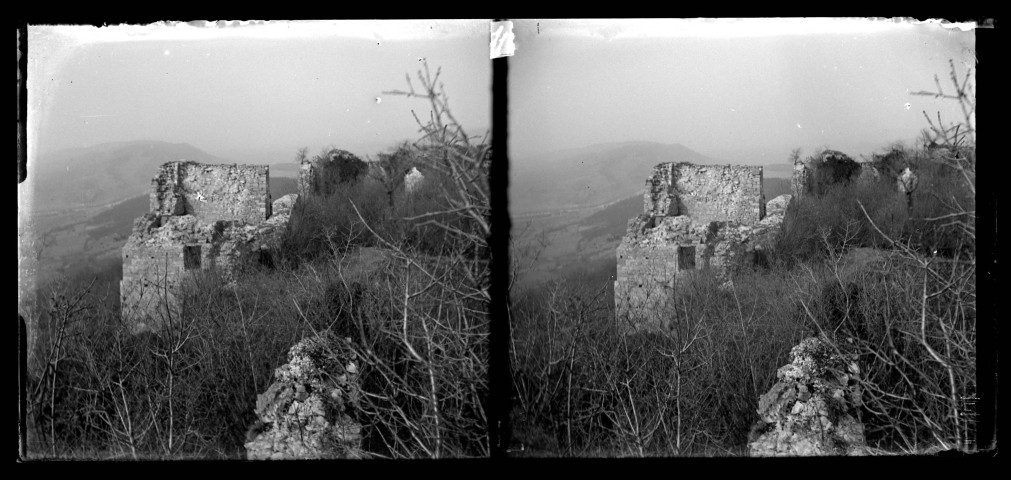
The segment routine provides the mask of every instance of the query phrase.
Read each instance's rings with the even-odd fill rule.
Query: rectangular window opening
[[[692,270],[696,268],[695,261],[696,246],[678,246],[678,265],[680,270]]]
[[[183,251],[184,261],[184,269],[189,270],[200,269],[201,265],[201,248],[198,244],[193,246],[185,246]]]

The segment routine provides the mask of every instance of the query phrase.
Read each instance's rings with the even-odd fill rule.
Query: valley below
[[[613,280],[616,270],[615,251],[625,233],[629,220],[642,213],[644,182],[654,165],[666,161],[714,164],[718,161],[679,145],[663,145],[646,142],[628,142],[590,147],[545,155],[555,163],[521,161],[511,165],[512,184],[511,191],[512,248],[510,252],[514,266],[514,281],[517,289],[536,288],[554,281],[575,280],[599,286]],[[792,166],[785,164],[766,165],[763,185],[766,201],[789,192]],[[565,181],[552,183],[546,180],[566,172]]]
[[[33,238],[36,247],[34,285],[41,286],[58,279],[83,275],[118,276],[121,263],[121,249],[131,233],[134,220],[148,211],[150,181],[161,163],[182,159],[190,159],[204,163],[236,163],[206,153],[187,144],[153,142],[124,142],[58,152],[45,159],[41,168],[35,169],[39,178],[33,185],[32,203],[19,206],[25,209],[18,214],[27,217],[23,230]],[[271,195],[276,198],[296,191],[295,179],[299,167],[292,163],[271,165]],[[91,201],[76,201],[86,198]]]

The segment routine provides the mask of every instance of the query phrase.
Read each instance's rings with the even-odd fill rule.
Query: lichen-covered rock
[[[357,358],[347,339],[340,339],[329,333],[305,339],[291,348],[288,354],[288,362],[275,370],[275,382],[262,394],[258,395],[256,409],[258,420],[249,430],[246,445],[247,459],[313,459],[362,458],[361,443],[361,426],[354,418],[361,393],[359,388]]]
[[[907,167],[901,172],[896,181],[899,193],[912,194],[918,185],[918,177]]]
[[[791,350],[792,362],[780,368],[777,374],[778,382],[760,398],[758,412],[761,418],[753,430],[749,443],[751,456],[807,456],[858,455],[863,453],[866,446],[863,426],[858,418],[861,396],[857,379],[859,368],[853,355],[841,354],[823,337],[809,337]]]
[[[424,179],[424,177],[420,171],[416,167],[412,167],[404,176],[404,181],[405,191],[409,193],[416,191],[420,186]]]

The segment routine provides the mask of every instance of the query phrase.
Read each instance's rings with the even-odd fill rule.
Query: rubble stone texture
[[[294,345],[288,352],[288,362],[275,370],[275,382],[257,397],[256,415],[258,419],[247,434],[247,458],[251,460],[362,458],[361,441],[361,425],[353,418],[361,395],[358,379],[357,359],[348,339],[339,339],[328,332],[317,337],[310,337]]]
[[[780,229],[790,195],[778,197],[766,205],[762,191],[762,167],[725,165],[696,165],[685,163],[665,163],[656,166],[647,181],[644,199],[644,213],[630,220],[626,233],[617,249],[617,277],[615,283],[616,311],[619,319],[629,318],[636,326],[653,327],[664,323],[661,305],[673,298],[679,284],[695,270],[712,269],[718,276],[726,277],[731,266],[739,262],[753,262],[771,246]],[[771,215],[766,216],[767,207],[772,209]]]
[[[793,198],[800,198],[804,196],[810,188],[808,187],[811,177],[811,170],[806,160],[798,158],[794,163],[794,165],[791,180],[791,190]]]
[[[260,260],[268,247],[286,227],[291,208],[297,196],[282,197],[277,203],[278,214],[274,214],[275,204],[270,202],[268,166],[210,165],[181,161],[164,164],[152,182],[151,211],[135,221],[132,233],[123,248],[123,278],[120,283],[122,312],[125,319],[134,323],[138,330],[155,329],[170,316],[182,314],[182,290],[188,273],[215,268],[227,279],[234,279],[244,265]]]
[[[766,218],[778,215],[785,215],[793,196],[788,194],[784,194],[774,198],[766,203],[766,210],[767,216]]]
[[[686,215],[701,223],[713,221],[737,221],[743,223],[755,223],[765,216],[765,204],[762,191],[762,166],[712,165],[696,165],[688,163],[663,163],[654,167],[653,174],[647,180],[647,190],[644,196],[644,212],[652,216],[671,216]]]
[[[753,429],[749,442],[750,455],[755,456],[807,456],[862,455],[866,447],[863,424],[859,420],[861,394],[857,377],[860,372],[855,355],[840,354],[825,338],[812,337],[805,339],[791,350],[792,361],[777,371],[778,382],[760,398],[758,411],[760,419]]]
[[[200,221],[237,220],[253,223],[262,222],[271,216],[271,204],[269,192],[269,167],[249,165],[206,165],[193,162],[171,162],[163,165],[158,174],[152,181],[152,191],[150,195],[150,211],[158,215],[168,216],[193,215]]]
[[[306,156],[302,158],[298,176],[297,185],[298,195],[304,197],[313,192],[315,175],[316,171],[316,166],[314,161]]]

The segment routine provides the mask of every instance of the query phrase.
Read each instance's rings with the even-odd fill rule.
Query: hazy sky
[[[116,141],[155,140],[189,143],[208,152],[242,162],[236,155],[250,155],[255,161],[291,161],[297,148],[307,145],[314,152],[330,143],[360,155],[372,154],[399,140],[417,137],[417,126],[409,110],[427,114],[427,104],[422,100],[382,95],[386,90],[407,89],[405,74],[415,75],[425,57],[433,72],[439,66],[453,112],[465,127],[477,129],[490,127],[489,21],[452,21],[273,22],[241,26],[129,26],[98,28],[88,26],[30,27],[28,80],[30,153]]]
[[[704,154],[736,163],[775,163],[785,161],[791,149],[801,147],[807,152],[825,145],[854,155],[880,147],[894,140],[912,140],[927,125],[922,113],[940,110],[956,121],[957,104],[909,95],[909,91],[934,90],[934,74],[941,75],[942,86],[948,88],[949,59],[953,59],[961,74],[975,65],[974,32],[933,25],[891,21],[794,19],[790,20],[617,20],[537,20],[516,22],[516,55],[510,62],[510,154],[518,160],[544,152],[607,142],[639,140],[682,144]]]

